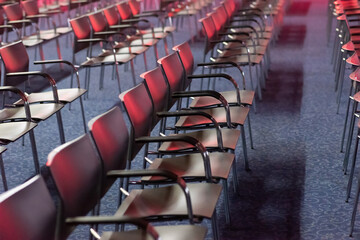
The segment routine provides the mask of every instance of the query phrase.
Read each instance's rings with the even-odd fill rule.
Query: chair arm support
[[[212,182],[212,177],[210,161],[208,152],[201,142],[194,138],[189,136],[163,136],[165,137],[159,136],[161,137],[142,137],[135,139],[135,142],[141,143],[160,142],[167,142],[171,141],[172,142],[177,141],[186,142],[195,146],[201,155],[203,159],[204,164],[205,174],[207,181],[208,182]]]
[[[50,60],[42,60],[32,62],[36,65],[37,64],[48,64],[59,63],[63,63],[68,65],[74,70],[77,80],[78,88],[80,88],[80,80],[78,70],[79,66],[77,65],[75,65],[69,61],[62,59],[54,59]]]
[[[238,104],[241,104],[240,91],[240,90],[236,82],[230,75],[222,73],[217,73],[219,74],[208,74],[194,75],[190,75],[186,77],[190,79],[194,79],[211,78],[209,77],[214,78],[219,77],[227,80],[231,82],[233,85],[236,91],[237,96],[237,100]]]
[[[202,63],[198,63],[197,66],[208,67],[213,67],[230,65],[231,66],[238,69],[239,70],[242,77],[243,84],[243,88],[245,91],[245,75],[243,71],[239,65],[234,62],[228,61],[230,62],[214,62]]]
[[[158,112],[157,115],[159,117],[170,117],[189,116],[193,116],[197,115],[198,116],[202,116],[209,119],[213,124],[217,134],[217,138],[218,146],[220,149],[223,149],[222,133],[219,125],[217,121],[210,115],[204,112],[197,110],[180,110],[182,111],[170,112]]]
[[[193,224],[193,213],[191,200],[190,196],[190,192],[187,186],[185,181],[182,178],[171,172],[166,170],[156,169],[147,169],[145,170],[114,170],[110,171],[107,173],[107,177],[130,177],[151,176],[162,176],[170,179],[177,183],[180,187],[185,195],[188,213],[190,223]]]
[[[125,216],[85,216],[81,217],[77,217],[67,218],[64,223],[71,225],[86,224],[132,224],[137,226],[144,230],[153,237],[154,240],[158,240],[159,239],[159,235],[153,226],[148,222],[142,219]]]
[[[31,72],[20,72],[8,73],[5,75],[9,77],[20,76],[40,76],[47,80],[50,84],[52,88],[54,100],[57,103],[59,103],[59,101],[57,89],[56,82],[49,74],[42,72],[37,71],[33,71]]]
[[[120,21],[123,23],[135,23],[144,22],[149,23],[149,20],[140,18],[138,19],[128,19]]]
[[[31,114],[28,101],[26,96],[24,92],[23,92],[19,89],[15,87],[11,86],[1,86],[0,88],[0,92],[4,92],[9,91],[14,93],[20,96],[20,97],[24,103],[26,117],[27,121],[32,122],[31,115]]]
[[[122,24],[118,25],[113,25],[108,27],[111,29],[120,29],[133,28],[137,29],[137,27],[133,25],[129,24]]]
[[[93,38],[91,39],[79,39],[76,41],[80,43],[84,43],[99,42],[103,42],[108,43],[109,41],[105,39],[99,38]]]
[[[172,96],[174,98],[191,97],[195,97],[208,96],[213,97],[219,100],[222,104],[225,110],[226,114],[227,126],[228,128],[232,128],[230,109],[229,105],[226,99],[218,92],[210,90],[205,90],[207,91],[201,90],[203,91],[194,91],[178,92],[174,92]],[[217,129],[219,125],[218,124],[216,120],[210,115],[201,111],[195,111],[195,113],[190,113],[193,111],[180,111],[185,113],[183,114],[186,114],[186,112],[189,112],[188,115],[201,115],[205,117],[210,119],[213,123],[216,129]],[[174,113],[178,113],[176,112],[171,112]]]
[[[126,34],[116,31],[104,31],[102,32],[94,32],[94,36],[98,36],[109,35],[115,35],[126,36]]]

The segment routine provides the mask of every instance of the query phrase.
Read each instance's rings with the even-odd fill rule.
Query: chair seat
[[[181,116],[177,122],[176,121],[175,127],[180,128],[184,128],[196,126],[200,126],[212,124],[211,120],[202,116],[194,115],[196,116]],[[249,112],[249,108],[245,107],[237,106],[234,106],[230,108],[231,123],[232,123],[236,125],[244,125],[246,119]],[[219,107],[215,108],[211,108],[203,109],[200,111],[207,113],[213,117],[219,124],[224,125],[226,124],[226,112],[224,108],[222,107]]]
[[[86,93],[86,89],[72,88],[70,89],[59,89],[57,90],[59,99],[60,102],[64,103],[68,103],[72,102],[81,96]],[[49,102],[54,101],[53,94],[52,90],[47,92],[42,92],[29,94],[27,97],[29,103]],[[21,100],[18,101],[13,104],[18,105],[22,105],[25,103]]]
[[[154,32],[157,33],[167,32],[168,33],[174,32],[176,29],[176,27],[172,26],[165,26],[164,28],[162,27],[157,27],[153,28]],[[140,30],[140,33],[143,34],[152,33],[152,29],[146,29],[144,30]]]
[[[215,62],[235,62],[239,64],[248,64],[249,62],[248,56],[246,55],[235,56],[227,57],[221,57],[221,53],[220,56],[220,57],[215,59]],[[262,61],[263,57],[260,55],[250,55],[250,63],[253,64],[258,64]]]
[[[205,130],[190,132],[177,134],[176,136],[189,136],[193,137],[202,143],[206,148],[211,149],[218,149],[217,135],[215,129],[205,129]],[[221,129],[223,143],[224,149],[235,149],[240,135],[240,130],[234,129],[225,129]],[[162,152],[175,152],[188,150],[195,148],[193,146],[187,143],[183,142],[165,142],[160,146],[159,151]]]
[[[36,123],[24,121],[25,122],[12,122],[0,123],[0,143],[3,144],[7,144],[15,141],[21,137],[32,129],[36,127],[37,125]]]
[[[45,120],[58,111],[62,109],[64,105],[62,104],[49,103],[46,103],[42,104],[31,104],[30,106],[31,118],[35,120],[40,121]],[[0,111],[0,121],[8,120],[25,119],[26,119],[26,116],[24,107],[20,106],[21,107],[10,108],[6,108]]]
[[[1,154],[7,150],[7,148],[2,146],[0,146],[0,154]]]
[[[63,34],[69,33],[73,30],[72,29],[71,27],[57,27],[56,30],[58,33]]]
[[[255,27],[256,32],[256,34],[252,28],[248,28],[244,27],[246,28],[234,28],[230,30],[233,32],[243,32],[251,34],[252,37],[255,38],[258,36],[259,37],[265,39],[271,39],[272,37],[272,32],[262,31],[257,31]]]
[[[60,34],[56,32],[54,32],[54,29],[49,29],[51,30],[41,30],[39,33],[39,38],[43,40],[50,40],[59,36],[60,36]],[[25,37],[26,40],[34,40],[34,41],[38,39],[38,38],[37,34],[35,34]]]
[[[234,49],[231,48],[237,45],[233,45],[229,44],[230,45],[223,49],[226,51],[228,51],[221,56],[231,56],[238,55],[247,54],[247,49],[244,47],[240,46],[240,44]],[[250,52],[250,54],[254,54],[263,55],[266,53],[266,47],[262,46],[256,46],[248,45],[248,48]]]
[[[148,50],[149,47],[147,46],[131,46],[130,49],[127,47],[123,47],[116,50],[116,53],[119,54],[124,54],[129,53],[129,50],[131,50],[131,53],[137,55],[139,55]]]
[[[136,217],[139,218],[145,218],[157,216],[164,216],[171,217],[171,216],[188,218],[188,213],[184,194],[181,188],[177,185],[172,185],[163,187],[139,190],[141,189],[132,190],[129,195],[124,200],[115,215]],[[217,184],[205,183],[198,183],[194,184],[187,184],[190,192],[190,196],[192,204],[194,217],[198,217],[211,218],[216,207],[217,202],[222,190],[222,186]]]
[[[360,82],[360,68],[357,68],[356,70],[349,75],[349,78],[354,81]]]
[[[148,46],[152,46],[156,44],[160,40],[156,39],[148,39],[144,38],[146,39],[137,39],[133,41],[132,41],[130,45],[133,46],[133,45],[137,46],[141,46],[143,45]]]
[[[28,47],[32,47],[42,43],[44,40],[42,39],[38,39],[36,35],[35,37],[33,36],[27,36],[29,37],[24,37],[21,39],[23,44],[24,44],[24,46]]]
[[[360,61],[357,53],[356,51],[353,55],[346,59],[346,62],[349,64],[356,66],[360,66]]]
[[[198,12],[198,10],[197,9],[184,9],[180,11],[175,14],[179,16],[196,15]]]
[[[94,57],[86,61],[81,64],[83,66],[91,66],[104,64],[113,63],[114,61],[114,56],[112,52],[108,51],[103,53],[97,57]],[[120,63],[124,63],[128,62],[134,58],[136,56],[132,54],[116,54],[116,61]]]
[[[253,44],[265,47],[265,48],[269,45],[270,41],[271,40],[267,39],[259,38],[260,39],[253,38],[254,42],[246,36],[237,36],[232,39],[238,40],[247,41],[245,42],[247,46],[253,45]],[[236,45],[240,45],[238,46],[243,47],[240,43],[232,42],[230,42],[227,47],[230,48],[235,48]],[[232,45],[234,46],[231,46]]]
[[[355,47],[352,41],[348,41],[350,42],[345,43],[342,47],[343,50],[348,51],[354,51],[355,49]]]
[[[204,178],[205,176],[204,163],[201,154],[195,153],[197,154],[191,154],[168,158],[156,158],[150,166],[149,169],[164,169],[168,170],[181,177],[186,178]],[[209,154],[212,177],[215,178],[227,179],[232,165],[235,158],[235,154],[224,152],[213,152]],[[143,177],[141,181],[149,181],[158,179],[158,177]]]
[[[197,225],[179,225],[175,226],[158,226],[154,227],[160,236],[162,240],[203,240],[206,236],[207,229],[205,227]],[[101,235],[101,240],[117,240],[121,239],[142,240],[152,240],[153,238],[148,234],[144,235],[143,230],[131,230],[133,231],[119,232],[104,232],[102,236]]]
[[[222,103],[221,102],[215,98],[211,97],[203,96],[205,97],[195,97],[193,101],[191,102],[190,107],[193,108],[200,108],[218,106]],[[253,100],[254,98],[255,92],[250,90],[240,90],[240,99],[242,104],[251,105],[252,105]],[[237,95],[235,91],[223,91],[225,92],[220,92],[221,94],[227,101],[230,105],[237,105]]]
[[[143,38],[148,39],[153,39],[151,38],[159,39],[163,39],[163,38],[167,37],[168,33],[166,32],[154,32],[154,34],[152,33],[146,33],[142,35]]]

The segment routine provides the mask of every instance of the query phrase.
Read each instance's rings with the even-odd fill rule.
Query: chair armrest
[[[9,77],[22,76],[40,76],[47,80],[50,84],[52,88],[54,100],[57,103],[59,103],[59,101],[57,89],[56,82],[49,74],[42,72],[37,71],[33,71],[31,72],[20,72],[8,73],[5,75]]]
[[[78,217],[66,218],[65,223],[70,225],[89,224],[132,224],[137,226],[143,229],[155,239],[153,240],[157,240],[159,239],[159,235],[156,231],[154,227],[148,222],[142,219],[125,216],[80,216],[82,217]]]
[[[24,92],[23,92],[17,88],[12,86],[0,86],[0,92],[4,92],[9,91],[14,93],[20,96],[20,97],[24,103],[25,112],[27,121],[32,122],[31,115],[31,114],[28,101],[26,96]]]
[[[161,118],[166,117],[170,117],[189,116],[196,116],[194,115],[202,116],[209,119],[214,125],[215,130],[216,130],[218,146],[220,149],[224,149],[223,147],[222,134],[220,126],[216,120],[210,115],[204,112],[197,110],[179,110],[181,111],[169,112],[159,112],[158,111],[157,116]]]
[[[207,74],[195,75],[191,75],[187,76],[187,78],[192,79],[197,79],[210,78],[215,78],[219,77],[227,80],[231,82],[235,89],[237,94],[237,101],[239,105],[241,105],[240,90],[236,82],[230,75],[221,73],[217,73],[219,74]]]
[[[162,176],[172,180],[178,184],[182,190],[185,196],[186,200],[187,207],[189,219],[190,223],[193,224],[193,213],[191,200],[190,196],[190,192],[187,186],[185,181],[180,177],[179,177],[175,174],[169,171],[158,169],[148,169],[144,170],[114,170],[110,171],[107,173],[107,177],[117,178],[120,177],[131,177],[152,176]]]
[[[91,39],[79,39],[76,41],[80,43],[84,43],[99,42],[103,42],[108,43],[109,41],[105,39],[99,38],[93,38]]]
[[[128,19],[120,21],[123,23],[135,23],[144,22],[149,23],[149,20],[141,18],[137,18],[139,19]]]
[[[137,138],[136,137],[135,142],[141,143],[162,142],[169,142],[169,141],[173,142],[177,141],[186,142],[195,146],[201,155],[203,159],[204,164],[205,174],[207,181],[208,182],[212,182],[212,177],[210,161],[208,152],[201,142],[194,138],[189,136],[163,136],[165,137],[159,136],[161,137],[143,137]]]
[[[131,24],[121,24],[119,25],[113,25],[108,27],[111,29],[120,29],[133,28],[137,29],[137,27]]]
[[[36,65],[39,64],[46,64],[63,63],[68,65],[74,70],[77,80],[78,87],[80,90],[80,80],[78,70],[79,66],[77,65],[75,65],[69,61],[61,59],[55,59],[51,60],[47,60],[37,61],[32,62]]]
[[[242,77],[243,84],[243,88],[244,90],[246,89],[245,84],[245,75],[243,71],[239,65],[234,62],[228,61],[230,62],[214,62],[202,63],[198,63],[197,66],[208,67],[213,67],[230,65],[231,66],[238,69],[239,70]]]
[[[209,96],[218,99],[222,104],[225,110],[226,114],[227,128],[232,128],[231,120],[230,109],[229,105],[226,99],[218,92],[210,90],[205,90],[207,91],[202,90],[204,91],[190,91],[178,92],[174,92],[172,96],[174,98],[190,97],[194,97]],[[218,124],[216,120],[210,115],[201,111],[180,111],[182,112],[186,115],[201,115],[211,120],[213,123],[216,129],[218,129]],[[179,112],[171,112],[174,113],[178,113],[179,115]],[[159,117],[159,112],[158,115]]]

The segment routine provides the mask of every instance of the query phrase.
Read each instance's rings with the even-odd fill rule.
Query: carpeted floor
[[[327,1],[323,0],[303,1],[293,0],[285,14],[278,41],[271,49],[271,66],[262,101],[257,101],[257,113],[251,113],[255,149],[248,152],[251,172],[243,170],[241,146],[237,152],[239,159],[238,179],[240,187],[238,195],[231,191],[231,201],[232,225],[220,224],[221,239],[280,239],[349,239],[348,234],[353,198],[345,204],[345,193],[348,176],[342,173],[342,162],[344,154],[340,152],[340,141],[345,109],[345,96],[342,101],[340,113],[336,115],[336,107],[334,87],[334,75],[330,61],[332,48],[327,46],[326,27]],[[9,186],[14,187],[34,175],[29,141],[26,137],[25,146],[21,146],[21,141],[11,144],[3,155]],[[116,81],[111,80],[111,71],[106,71],[105,84],[102,90],[98,90],[97,69],[92,74],[89,98],[84,101],[87,121],[115,105],[119,104]],[[39,124],[35,131],[40,161],[45,164],[48,152],[60,144],[55,117]],[[83,133],[79,104],[75,102],[71,106],[71,111],[66,106],[62,112],[65,129],[66,139],[71,140]],[[105,197],[102,203],[102,214],[111,214],[117,202],[116,185]],[[184,20],[184,25],[175,35],[175,44],[189,40],[191,32],[185,27],[188,23]],[[192,48],[198,62],[202,59],[203,43],[204,39],[198,37],[192,42]],[[132,87],[131,74],[121,66],[122,91]],[[67,37],[61,38],[64,59],[71,59],[71,50]],[[78,228],[69,239],[87,239],[87,228]],[[55,44],[49,42],[45,47],[46,58],[55,58]],[[136,75],[145,71],[142,56],[136,58]],[[218,215],[219,223],[225,223],[223,205],[219,203]],[[156,66],[153,54],[150,49],[147,55],[150,69]],[[360,239],[360,219],[358,219],[353,239]],[[68,86],[69,77],[59,83],[59,87]],[[344,95],[348,92],[349,80],[345,78]],[[159,43],[160,56],[164,56],[163,43]],[[132,165],[136,167],[141,161],[139,156]],[[30,56],[34,56],[34,49],[29,49]],[[221,90],[225,86],[218,84],[216,89]],[[211,240],[211,229],[207,237]],[[104,226],[101,230],[112,229]],[[210,226],[210,222],[205,220],[206,225]],[[348,69],[345,76],[350,74]]]

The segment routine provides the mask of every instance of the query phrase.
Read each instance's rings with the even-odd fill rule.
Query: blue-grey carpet
[[[344,154],[340,153],[340,141],[342,126],[345,114],[345,97],[343,97],[340,114],[336,115],[336,108],[334,88],[334,74],[330,63],[331,55],[331,48],[327,46],[326,27],[327,1],[323,0],[303,1],[293,0],[286,13],[277,43],[271,49],[271,66],[262,101],[257,101],[257,113],[251,113],[255,149],[248,152],[251,172],[246,172],[243,168],[241,145],[238,150],[238,180],[240,187],[237,194],[231,191],[231,201],[232,225],[225,225],[224,210],[220,202],[218,211],[221,239],[349,239],[348,234],[353,198],[345,204],[345,192],[348,176],[344,176],[342,169],[342,162]],[[9,186],[13,187],[23,182],[34,174],[30,145],[26,137],[25,146],[21,146],[21,141],[8,145],[8,151],[3,154]],[[104,89],[98,90],[98,70],[92,71],[89,98],[84,101],[87,121],[118,103],[117,82],[111,79],[111,67],[106,73]],[[48,153],[59,144],[58,132],[55,117],[39,124],[35,131],[40,161],[45,164]],[[72,140],[84,132],[81,123],[79,103],[75,102],[71,106],[71,111],[66,106],[62,112],[65,128],[66,140]],[[117,202],[117,191],[115,186],[104,198],[101,208],[103,214],[112,214]],[[186,20],[175,34],[175,44],[191,39]],[[125,72],[121,66],[122,91],[133,87],[130,71]],[[202,59],[203,39],[197,38],[191,45],[198,62]],[[62,52],[65,59],[71,60],[71,48],[66,37],[61,37]],[[78,228],[69,239],[87,239],[88,232],[87,228]],[[45,58],[55,58],[55,43],[45,44]],[[137,76],[145,71],[142,57],[138,56],[135,63]],[[151,48],[147,54],[150,69],[156,65]],[[354,238],[360,240],[360,219],[357,219]],[[69,85],[69,77],[59,83],[59,88]],[[344,96],[348,91],[349,79],[345,78]],[[162,42],[158,47],[161,56],[165,55]],[[211,239],[210,221],[205,221],[210,230],[207,238]],[[140,165],[140,156],[132,166]],[[227,71],[238,78],[237,71]],[[34,49],[29,49],[30,56],[34,56]],[[221,90],[225,86],[218,84],[216,89]],[[347,71],[346,76],[351,72]]]

